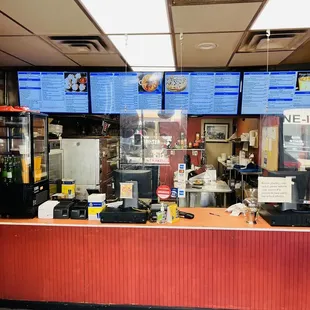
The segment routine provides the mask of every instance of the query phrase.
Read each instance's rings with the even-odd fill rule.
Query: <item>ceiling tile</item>
[[[231,61],[229,65],[230,67],[239,66],[266,66],[267,61],[267,57],[266,53],[261,52],[263,53],[239,53],[235,54]],[[269,64],[272,65],[276,65],[278,64],[291,54],[291,51],[283,51],[281,52],[270,52],[269,55]]]
[[[97,29],[75,2],[74,0],[55,0],[51,1],[45,0],[1,0],[1,10],[9,16],[36,34],[43,35],[89,35],[100,34]]]
[[[183,63],[183,67],[211,67],[226,66],[226,65],[235,49],[241,38],[243,33],[239,32],[240,33],[232,33],[210,34],[185,34],[183,40],[183,55],[182,59]],[[211,42],[217,44],[216,48],[212,50],[198,50],[195,45],[206,42]],[[180,44],[179,35],[175,35],[176,43],[177,57],[177,61],[179,68],[181,65],[181,48]]]
[[[308,42],[299,48],[294,52],[286,59],[284,60],[282,64],[289,64],[306,63],[310,63],[310,41],[308,41]]]
[[[0,37],[0,46],[2,50],[6,52],[30,63],[34,65],[51,66],[76,66],[76,64],[41,39],[37,37],[33,36],[19,37],[16,36],[12,37]]]
[[[19,59],[5,53],[1,51],[0,52],[0,66],[6,67],[11,66],[30,66],[29,64],[20,60]]]
[[[1,31],[0,35],[30,35],[31,33],[1,13],[0,14],[0,19]]]
[[[172,11],[174,30],[176,32],[181,32],[185,33],[190,32],[214,32],[237,31],[244,31],[246,29],[261,5],[260,1],[255,3],[222,4],[210,5],[202,5],[180,6],[172,7]]]
[[[102,66],[113,67],[124,66],[125,64],[118,54],[96,54],[98,55],[90,54],[70,54],[70,58],[72,59],[78,63],[83,66]]]

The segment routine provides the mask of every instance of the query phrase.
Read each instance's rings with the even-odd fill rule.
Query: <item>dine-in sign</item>
[[[169,186],[165,185],[161,185],[157,188],[156,192],[157,196],[161,199],[165,199],[169,198],[171,194],[171,190]]]
[[[284,114],[284,124],[293,124],[310,125],[310,109],[294,109],[290,110],[285,110],[283,114]]]

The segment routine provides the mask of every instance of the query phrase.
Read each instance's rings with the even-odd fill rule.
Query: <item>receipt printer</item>
[[[55,200],[49,200],[45,202],[38,207],[38,218],[45,219],[53,219],[53,215],[55,206],[59,204],[59,201]]]
[[[88,217],[88,203],[87,201],[85,202],[78,202],[73,205],[70,212],[71,212],[70,215],[71,219],[87,219]]]
[[[74,203],[75,202],[69,201],[60,201],[60,203],[55,206],[54,209],[53,215],[54,219],[69,219],[70,215],[71,208],[73,207]]]

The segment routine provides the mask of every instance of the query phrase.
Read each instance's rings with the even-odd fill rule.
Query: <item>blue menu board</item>
[[[244,75],[243,87],[242,106],[242,114],[283,114],[283,111],[287,109],[300,108],[310,108],[310,72],[280,71],[282,72],[245,72]]]
[[[238,111],[239,88],[240,82],[240,72],[171,72],[165,74],[165,108],[170,110],[177,109],[187,110],[187,114],[193,114],[197,115],[202,114],[225,115],[236,115]]]
[[[27,107],[32,110],[37,110],[41,112],[52,113],[89,113],[89,108],[87,74],[86,72],[18,72],[18,80],[20,105]]]
[[[124,113],[140,109],[159,110],[162,108],[162,85],[163,73],[148,73],[126,72],[117,72],[113,73],[105,72],[94,72],[90,74],[91,102],[92,114]]]

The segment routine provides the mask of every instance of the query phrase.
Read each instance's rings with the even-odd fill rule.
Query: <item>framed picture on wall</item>
[[[204,125],[205,141],[208,142],[228,142],[229,128],[229,124],[225,123],[205,123]]]

